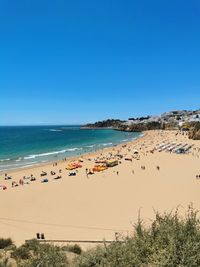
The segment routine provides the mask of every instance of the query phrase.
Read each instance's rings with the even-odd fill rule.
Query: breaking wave
[[[1,159],[0,162],[10,161],[12,159],[7,158],[9,159]]]
[[[24,157],[25,161],[27,159],[33,159],[37,157],[43,157],[53,155],[62,154],[66,152],[77,151],[75,150],[80,150],[83,148],[69,148],[67,149],[66,149],[58,151],[48,152],[39,154],[35,154]]]
[[[54,132],[61,132],[63,130],[59,129],[49,129],[49,131]]]
[[[110,143],[105,143],[101,145],[103,146],[109,146],[113,144],[111,141]]]
[[[94,145],[89,145],[84,147],[91,148],[92,148],[96,146],[95,143]]]

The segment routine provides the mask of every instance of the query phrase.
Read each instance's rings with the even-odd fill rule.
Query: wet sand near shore
[[[180,212],[184,213],[192,201],[195,208],[200,209],[200,180],[195,177],[200,174],[200,141],[189,140],[186,135],[176,135],[176,131],[147,131],[144,136],[132,142],[103,150],[83,156],[82,168],[78,169],[77,176],[68,176],[69,172],[65,169],[70,160],[57,162],[57,166],[50,164],[12,171],[7,174],[12,176],[12,180],[4,180],[4,173],[0,174],[0,183],[8,188],[0,191],[0,237],[11,237],[19,245],[27,239],[35,238],[37,233],[44,233],[46,239],[64,240],[68,239],[79,240],[114,240],[116,231],[125,235],[130,234],[133,228],[132,224],[137,221],[139,211],[142,218],[148,223],[154,216],[154,209],[161,212],[174,209],[180,205]],[[95,164],[94,159],[100,156],[108,157],[112,155],[119,154],[123,156],[119,165],[98,173],[87,176],[86,169],[91,169]],[[189,154],[179,154],[157,150],[150,152],[159,144],[164,143],[189,144],[193,145]],[[24,176],[30,176],[31,173],[37,180],[17,187],[12,187],[12,181],[18,182]],[[42,171],[47,171],[48,183],[40,183],[44,177],[39,177]],[[63,178],[56,180],[49,172],[53,171]],[[135,158],[134,152],[136,149],[139,152]],[[62,173],[58,173],[61,168]]]

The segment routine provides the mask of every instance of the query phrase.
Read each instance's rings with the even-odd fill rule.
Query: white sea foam
[[[86,146],[88,148],[92,148],[96,146],[95,143],[94,145],[90,145]]]
[[[4,168],[14,166],[19,166],[21,165],[15,164],[10,165],[12,164],[7,164],[5,165],[1,165],[1,168]]]
[[[126,142],[130,140],[128,139],[124,139],[119,142]]]
[[[111,141],[110,143],[105,143],[101,145],[105,146],[108,146],[113,144]]]
[[[33,159],[33,158],[46,156],[60,154],[60,153],[64,153],[68,150],[62,150],[60,151],[56,151],[44,153],[38,154],[30,155],[26,157],[23,158],[25,159]]]
[[[62,154],[66,152],[71,151],[82,150],[82,148],[70,148],[66,149],[58,151],[48,152],[39,154],[35,154],[24,157],[25,161],[27,159],[33,159],[39,157],[43,157],[53,155]]]
[[[66,151],[71,151],[82,150],[82,148],[70,148],[66,149]]]
[[[24,168],[33,166],[38,164],[38,162],[34,162],[31,164],[29,164],[18,167],[19,168]]]
[[[1,167],[5,168],[12,167],[16,168],[26,166],[26,164],[24,163],[13,163],[15,164],[11,164],[1,165]],[[27,164],[33,164],[38,162],[36,161],[32,161],[34,162],[30,162]]]
[[[33,162],[29,162],[28,164],[23,163],[17,164],[11,164],[13,165],[9,164],[5,165],[1,165],[0,170],[0,171],[4,171],[9,169],[10,170],[20,169],[33,166],[39,164],[39,162],[35,161],[31,161]]]
[[[24,157],[24,159],[32,159],[36,157],[38,155],[32,155]]]
[[[20,157],[16,160],[14,161],[18,162],[22,160],[22,158]]]
[[[12,159],[7,158],[9,159],[4,159],[0,160],[0,162],[8,161]]]

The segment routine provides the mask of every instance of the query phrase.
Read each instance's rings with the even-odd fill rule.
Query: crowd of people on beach
[[[171,142],[168,138],[168,134],[164,131],[158,131],[156,135],[151,135],[147,133],[141,138],[134,141],[134,142],[125,144],[107,149],[102,150],[94,155],[90,154],[80,157],[82,158],[76,159],[69,164],[74,165],[79,167],[73,169],[68,172],[67,168],[63,168],[63,162],[67,162],[69,159],[65,158],[60,162],[54,162],[52,165],[53,169],[49,172],[42,170],[39,177],[36,177],[36,175],[31,174],[28,176],[23,176],[17,182],[12,176],[7,173],[4,174],[4,183],[1,179],[1,183],[3,183],[0,187],[5,190],[11,185],[12,189],[19,186],[29,185],[33,182],[38,181],[42,183],[47,183],[51,180],[57,180],[61,179],[65,176],[75,176],[79,174],[78,168],[81,167],[85,168],[85,174],[87,178],[95,173],[89,165],[94,164],[101,164],[109,160],[117,160],[119,165],[125,162],[130,162],[131,166],[131,170],[132,174],[136,174],[133,168],[135,161],[141,160],[141,157],[145,157],[151,154],[163,152],[173,152],[174,149],[182,148],[186,148],[186,154],[190,154],[195,157],[199,157],[200,152],[200,148],[190,144],[184,146],[183,142],[177,144],[177,134],[181,133],[174,133],[174,142]],[[119,175],[119,167],[113,167],[118,177]],[[143,172],[146,168],[146,166],[142,164],[141,169]],[[159,172],[160,166],[154,166]],[[200,175],[196,175],[196,179],[200,179]],[[83,164],[83,166],[79,164]]]

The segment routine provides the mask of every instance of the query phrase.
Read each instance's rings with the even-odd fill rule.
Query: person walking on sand
[[[87,178],[88,178],[88,168],[85,169]]]

